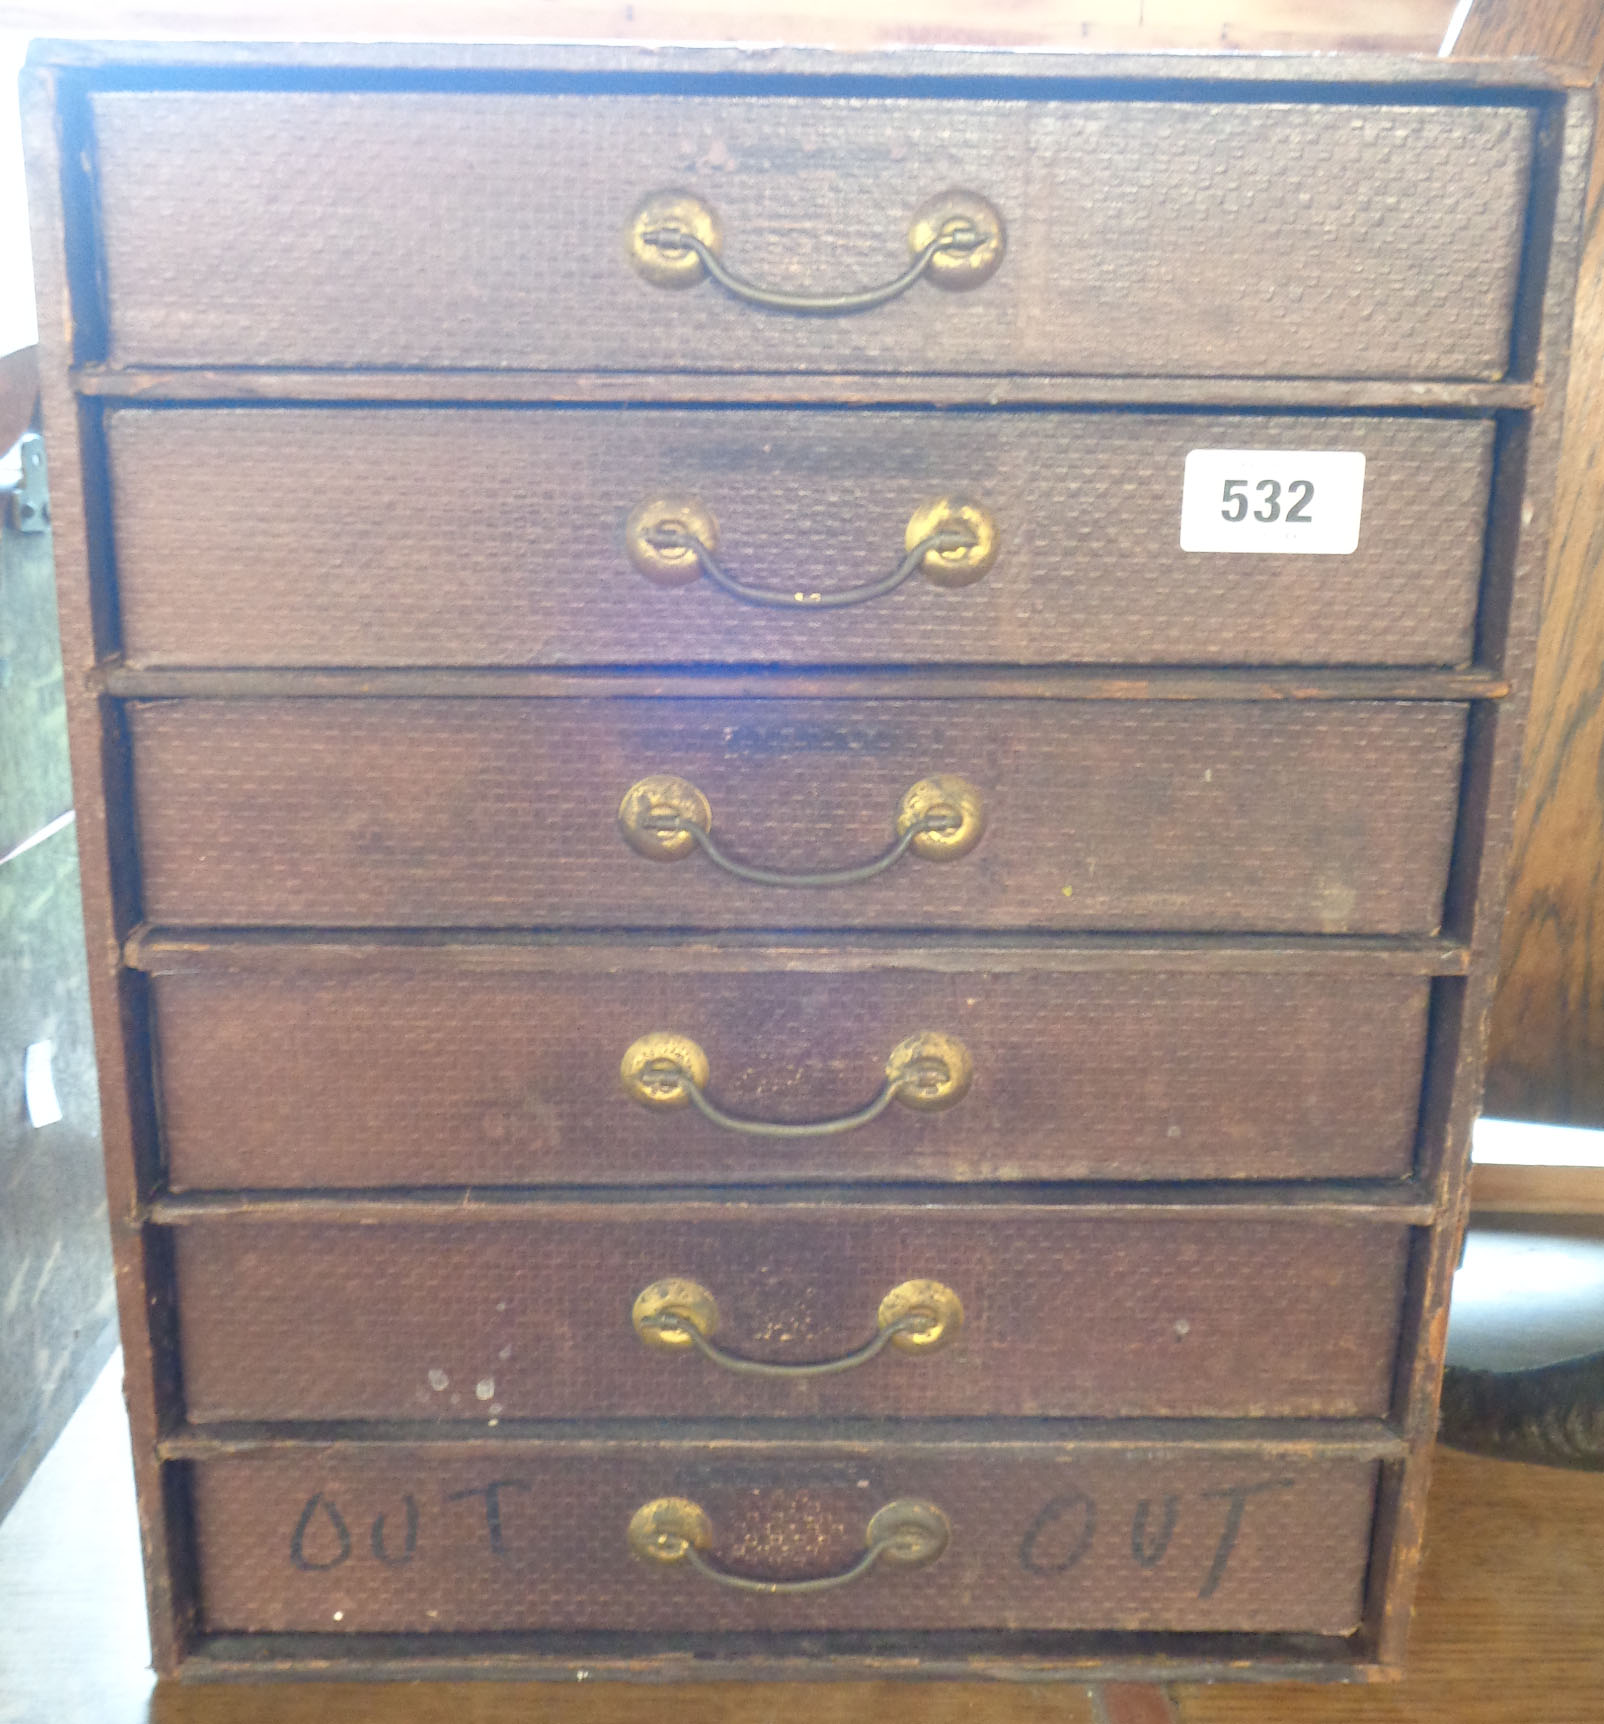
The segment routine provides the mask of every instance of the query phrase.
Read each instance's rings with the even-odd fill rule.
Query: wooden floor
[[[155,1688],[147,1671],[130,1467],[114,1362],[0,1529],[0,1724],[466,1724],[913,1724],[1103,1724],[1104,1715],[1085,1688],[964,1685],[638,1688],[596,1687],[279,1685],[223,1688]],[[1604,1476],[1523,1467],[1439,1451],[1410,1674],[1403,1686],[1373,1689],[1183,1688],[1173,1696],[1181,1724],[1600,1724],[1604,1719]]]

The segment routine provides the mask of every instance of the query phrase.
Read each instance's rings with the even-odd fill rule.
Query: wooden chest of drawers
[[[578,48],[156,49],[58,45],[36,52],[27,81],[62,598],[116,1245],[158,1667],[197,1678],[328,1669],[384,1675],[1376,1675],[1399,1667],[1416,1558],[1546,524],[1588,135],[1587,106],[1557,73],[1466,64]]]

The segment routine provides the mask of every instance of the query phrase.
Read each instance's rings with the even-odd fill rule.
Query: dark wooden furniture
[[[629,49],[56,48],[35,54],[29,104],[71,673],[115,1213],[158,1664],[196,1678],[254,1674],[1350,1676],[1397,1670],[1413,1581],[1547,512],[1589,126],[1585,97],[1535,67]]]
[[[1596,480],[1595,457],[1604,417],[1604,157],[1596,151],[1588,192],[1565,410],[1566,431],[1557,473],[1543,619],[1533,667],[1532,700],[1511,841],[1509,896],[1490,1030],[1487,1105],[1490,1113],[1583,1126],[1604,1126],[1604,1022],[1599,963],[1604,806],[1595,765],[1604,736],[1604,703],[1598,699],[1596,668],[1604,656],[1604,591],[1598,547],[1604,528],[1604,493]],[[1566,61],[1593,82],[1597,125],[1598,78],[1604,71],[1604,13],[1578,0],[1475,0],[1455,51],[1476,56],[1523,55]],[[1604,1212],[1604,1170],[1503,1170],[1486,1206],[1493,1212],[1514,1207],[1566,1215]]]

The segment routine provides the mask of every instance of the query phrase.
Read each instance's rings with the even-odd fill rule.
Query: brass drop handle
[[[947,1548],[951,1535],[949,1521],[938,1506],[915,1499],[896,1499],[880,1508],[867,1523],[864,1552],[848,1568],[833,1574],[786,1581],[766,1580],[736,1573],[718,1566],[705,1554],[714,1541],[710,1518],[697,1502],[684,1498],[668,1497],[645,1503],[635,1511],[627,1528],[630,1551],[646,1562],[670,1566],[682,1563],[709,1580],[739,1591],[775,1596],[814,1593],[845,1585],[863,1576],[880,1563],[902,1567],[918,1567],[937,1560]]]
[[[828,590],[781,590],[750,585],[731,574],[716,555],[720,532],[714,516],[697,498],[662,495],[646,499],[633,510],[625,525],[625,550],[635,569],[660,586],[683,586],[703,576],[727,595],[747,604],[791,611],[843,608],[876,600],[894,593],[917,572],[936,585],[953,589],[978,581],[994,564],[998,549],[998,530],[993,516],[978,504],[946,496],[921,505],[913,512],[904,534],[904,556],[889,574],[858,586]]]
[[[994,274],[1002,261],[1006,242],[1003,220],[995,208],[978,194],[954,189],[930,199],[915,212],[906,233],[912,261],[896,278],[876,286],[835,294],[811,294],[763,288],[732,271],[722,260],[722,233],[717,215],[703,199],[686,191],[666,190],[650,194],[634,211],[626,231],[626,249],[632,265],[649,283],[666,288],[690,288],[709,278],[733,298],[760,309],[812,316],[846,315],[876,309],[906,292],[921,279],[953,292],[979,287]]]
[[[901,797],[895,819],[896,836],[890,848],[871,861],[843,868],[813,872],[794,872],[757,867],[728,856],[711,837],[712,815],[708,798],[688,780],[661,773],[639,780],[625,793],[617,816],[623,839],[640,855],[656,861],[674,861],[699,848],[715,865],[738,878],[754,884],[783,887],[828,887],[864,882],[889,868],[909,851],[926,860],[956,859],[971,850],[984,832],[984,818],[978,790],[955,775],[939,775],[916,782]]]
[[[972,1080],[972,1061],[965,1046],[955,1038],[930,1030],[905,1039],[894,1048],[884,1068],[884,1082],[874,1099],[854,1112],[805,1123],[757,1120],[731,1115],[705,1094],[711,1070],[705,1051],[691,1038],[669,1031],[653,1031],[633,1042],[622,1057],[621,1076],[625,1089],[635,1099],[653,1108],[677,1108],[689,1103],[711,1123],[729,1131],[761,1137],[800,1138],[843,1134],[872,1122],[895,1101],[918,1111],[939,1111],[961,1101]]]
[[[722,1319],[714,1296],[698,1282],[684,1277],[669,1277],[650,1284],[635,1297],[631,1319],[637,1335],[647,1347],[670,1352],[694,1350],[723,1369],[738,1375],[798,1379],[837,1374],[866,1364],[889,1346],[914,1355],[942,1348],[956,1338],[963,1326],[963,1306],[956,1292],[932,1279],[903,1282],[886,1294],[877,1310],[875,1335],[850,1353],[826,1360],[792,1363],[752,1359],[726,1351],[712,1341]]]

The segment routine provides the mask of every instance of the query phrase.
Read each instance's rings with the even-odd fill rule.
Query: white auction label
[[[1182,551],[1334,555],[1352,554],[1358,547],[1366,458],[1362,452],[1198,449],[1187,453],[1184,472],[1180,543]]]
[[[64,1117],[55,1085],[53,1069],[54,1043],[47,1040],[28,1045],[24,1057],[24,1094],[26,1111],[31,1125],[36,1129],[60,1122]]]

